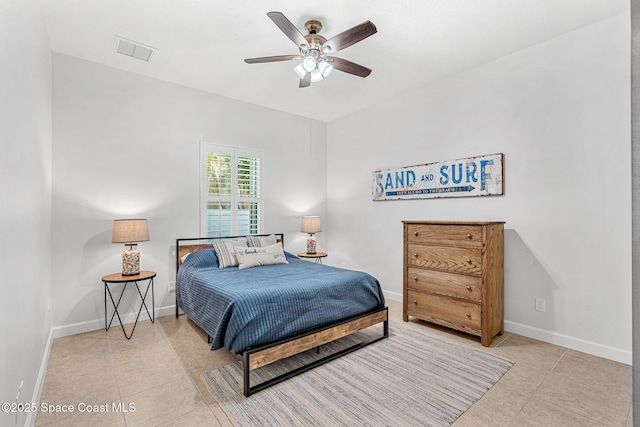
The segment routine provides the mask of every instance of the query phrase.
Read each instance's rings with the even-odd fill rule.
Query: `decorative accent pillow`
[[[238,266],[238,260],[235,253],[240,250],[247,247],[247,243],[243,241],[231,240],[226,241],[217,241],[212,243],[217,255],[219,265],[219,268],[225,268],[234,266]]]
[[[246,236],[248,247],[263,247],[275,244],[277,243],[276,235],[272,234],[268,236],[254,236],[248,235]]]
[[[281,264],[286,264],[288,263],[281,244],[277,243],[272,245],[261,247],[253,247],[241,248],[235,253],[239,264],[237,268],[242,269],[264,265]]]

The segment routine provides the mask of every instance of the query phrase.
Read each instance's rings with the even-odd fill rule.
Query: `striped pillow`
[[[248,247],[262,247],[272,245],[277,243],[276,235],[272,234],[268,236],[254,236],[248,235],[246,236]]]
[[[225,268],[234,266],[238,266],[238,262],[237,258],[235,254],[236,251],[247,247],[247,243],[243,241],[217,241],[212,243],[217,255],[218,260],[219,268]]]

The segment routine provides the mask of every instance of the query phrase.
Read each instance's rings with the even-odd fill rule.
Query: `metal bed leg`
[[[180,263],[180,257],[179,253],[180,243],[180,239],[176,239],[175,253],[176,255],[175,259],[176,261],[176,284],[174,288],[175,298],[175,315],[177,319],[179,316],[179,310],[177,298],[177,279],[178,271]]]
[[[243,355],[243,388],[245,397],[249,397],[251,393],[250,380],[250,353],[245,351]]]

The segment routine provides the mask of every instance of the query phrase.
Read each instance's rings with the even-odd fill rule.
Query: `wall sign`
[[[373,172],[373,201],[389,200],[476,196],[503,195],[503,153],[495,154],[441,162],[391,169],[380,170]]]

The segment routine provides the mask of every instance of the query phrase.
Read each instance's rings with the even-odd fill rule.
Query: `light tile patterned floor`
[[[235,356],[225,350],[210,351],[203,332],[183,315],[178,319],[172,316],[158,318],[154,325],[147,321],[139,323],[131,340],[127,341],[119,327],[55,339],[53,344],[42,395],[40,401],[52,405],[73,405],[76,410],[72,413],[59,412],[50,414],[38,413],[36,426],[230,426],[235,425],[208,392],[200,377],[202,373],[235,361]],[[515,362],[511,370],[479,401],[457,420],[454,426],[632,426],[632,372],[629,366],[509,333],[495,339],[490,348],[481,347],[478,339],[416,321],[409,324],[428,333],[472,347],[480,348]],[[388,301],[392,321],[401,322],[401,303]],[[80,402],[95,406],[97,410],[108,408],[108,412],[78,412]],[[116,412],[112,406],[114,402],[129,410]]]

